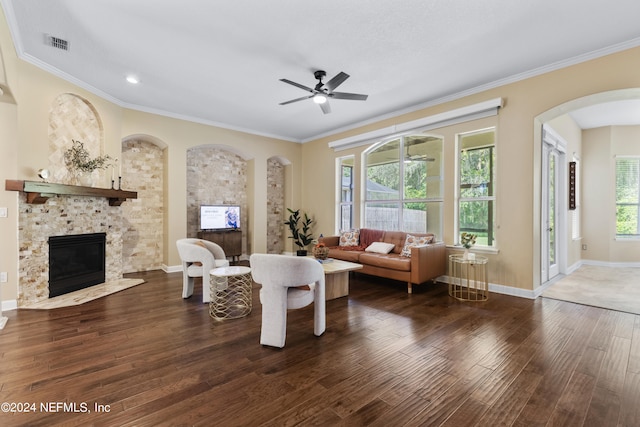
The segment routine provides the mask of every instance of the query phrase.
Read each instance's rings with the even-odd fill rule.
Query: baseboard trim
[[[17,300],[9,300],[5,301],[2,301],[2,311],[8,311],[17,309]]]
[[[537,296],[535,291],[507,286],[489,283],[489,291],[492,292],[512,296],[529,299],[536,299],[538,295]]]
[[[582,265],[587,265],[607,267],[617,268],[626,267],[640,267],[640,262],[610,262],[594,260],[582,260]]]
[[[182,272],[182,265],[168,266],[164,264],[162,264],[161,268],[165,273],[169,273]]]
[[[489,283],[488,286],[490,292],[523,298],[529,299],[533,299],[538,298],[534,291],[506,286],[497,284]],[[449,276],[441,276],[436,279],[439,282],[447,284],[449,283]]]

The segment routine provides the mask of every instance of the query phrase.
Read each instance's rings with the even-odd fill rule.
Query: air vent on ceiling
[[[67,51],[69,50],[69,42],[66,40],[53,36],[46,34],[45,37],[45,41],[47,45],[55,48]]]

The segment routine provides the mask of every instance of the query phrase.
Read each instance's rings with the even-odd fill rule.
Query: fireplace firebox
[[[61,295],[105,282],[105,257],[106,233],[93,233],[77,235],[53,236],[49,237],[49,298]]]

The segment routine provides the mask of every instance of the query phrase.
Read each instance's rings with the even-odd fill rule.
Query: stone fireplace
[[[105,282],[120,280],[123,274],[122,247],[123,220],[121,207],[109,205],[108,199],[104,197],[61,195],[49,198],[44,204],[27,204],[26,193],[19,193],[19,278],[18,307],[49,299],[49,237],[54,236],[105,233]]]

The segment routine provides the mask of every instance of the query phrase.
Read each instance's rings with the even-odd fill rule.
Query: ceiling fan
[[[279,105],[284,105],[312,98],[320,107],[325,115],[330,113],[331,109],[328,103],[328,98],[351,100],[366,100],[369,95],[340,92],[334,92],[335,89],[347,79],[349,75],[343,72],[339,73],[331,79],[326,84],[321,81],[326,76],[326,72],[322,70],[318,70],[314,72],[314,77],[319,81],[313,89],[287,79],[280,79],[280,81],[287,83],[302,89],[311,93],[311,95],[306,96],[280,103]]]

